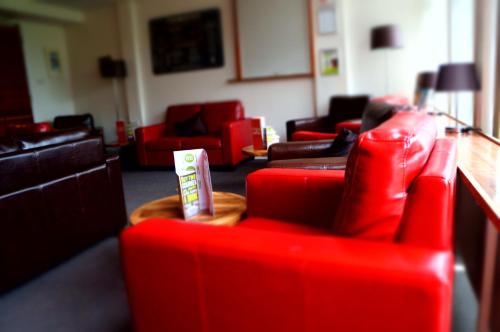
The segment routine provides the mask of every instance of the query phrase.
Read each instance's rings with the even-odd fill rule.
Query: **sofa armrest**
[[[303,141],[280,143],[276,143],[270,146],[268,150],[268,161],[304,158],[313,158],[326,157],[328,156],[328,152],[334,140],[319,140],[317,141]]]
[[[311,331],[376,331],[441,332],[450,330],[451,300],[453,273],[453,255],[447,251],[438,251],[396,244],[321,236],[293,235],[278,235],[274,232],[235,227],[220,227],[162,219],[153,219],[125,230],[120,239],[124,272],[135,331],[201,331],[207,326],[216,331],[293,331],[300,329]]]
[[[347,157],[325,157],[321,158],[307,158],[299,159],[277,160],[267,163],[267,168],[277,168],[296,169],[319,170],[345,170],[347,161]]]
[[[247,176],[247,213],[249,217],[258,217],[290,221],[325,228],[331,227],[335,217],[337,210],[340,205],[344,186],[344,170],[317,171],[296,169],[286,169],[270,168],[257,171]]]
[[[242,148],[252,144],[252,136],[251,119],[244,119],[242,120],[232,121],[224,123],[222,134],[222,140],[224,163],[234,166],[248,157],[242,153]]]
[[[162,124],[158,124],[137,128],[135,131],[136,140],[138,144],[142,144],[148,141],[155,139],[160,138],[165,135],[166,125],[165,123],[160,123]]]
[[[144,127],[137,128],[135,131],[135,135],[137,155],[138,160],[140,165],[147,165],[147,156],[145,148],[145,143],[151,140],[160,138],[165,135],[166,127],[166,123],[160,123],[162,124],[157,124]]]
[[[322,117],[315,117],[290,120],[286,122],[287,136],[287,141],[292,141],[292,136],[294,132],[299,131],[306,131],[329,132],[333,132],[333,128],[328,128],[328,119],[327,115]]]
[[[112,230],[117,234],[127,223],[127,218],[125,201],[123,187],[122,176],[119,155],[114,155],[112,156],[106,156],[106,162],[107,170],[110,192],[110,196],[113,201],[112,211],[114,214],[114,219],[108,221]]]

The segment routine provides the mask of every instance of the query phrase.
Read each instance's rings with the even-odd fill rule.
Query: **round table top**
[[[215,216],[203,214],[193,217],[189,221],[201,222],[213,225],[218,225],[233,226],[237,224],[246,210],[246,198],[238,194],[223,192],[213,192]],[[135,225],[148,218],[157,217],[173,219],[183,219],[183,215],[179,195],[172,195],[146,203],[134,210],[130,217],[131,224]]]
[[[256,157],[267,157],[268,155],[268,150],[266,149],[254,149],[254,148],[253,144],[242,148],[242,152],[248,155]]]

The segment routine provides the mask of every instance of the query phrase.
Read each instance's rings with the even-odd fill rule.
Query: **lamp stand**
[[[451,127],[446,127],[446,132],[449,133],[458,133],[462,132],[463,128],[459,123],[458,121],[459,117],[458,106],[458,94],[459,93],[455,92],[453,94],[453,99],[455,114],[454,113],[455,121],[455,126]]]
[[[389,92],[388,93],[389,89],[388,87],[389,83],[389,64],[388,66],[389,58],[389,50],[385,50],[385,95],[387,96]]]

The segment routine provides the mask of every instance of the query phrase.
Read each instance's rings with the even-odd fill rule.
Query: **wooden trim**
[[[310,71],[313,75],[315,78],[317,74],[316,62],[315,41],[315,32],[314,28],[315,20],[313,5],[314,7],[314,0],[307,0],[308,12],[308,30],[309,42],[310,64]]]
[[[231,84],[236,83],[244,83],[253,82],[272,81],[285,80],[298,79],[306,79],[313,78],[313,74],[309,73],[305,73],[301,74],[291,74],[287,75],[271,76],[256,77],[248,78],[237,78],[226,81]]]
[[[312,101],[313,113],[316,117],[319,116],[318,111],[317,81],[318,75],[317,65],[316,60],[316,46],[315,31],[316,21],[314,4],[315,0],[307,0],[308,12],[308,16],[309,42],[310,64],[310,70],[312,74],[314,79],[312,83]]]
[[[238,16],[237,9],[237,5],[236,0],[232,0],[232,9],[233,21],[232,19],[233,25],[234,40],[235,58],[235,62],[236,80],[240,81],[242,79],[242,75],[241,52],[241,48],[239,36]]]
[[[458,173],[463,181],[464,185],[469,191],[469,192],[486,215],[489,220],[494,224],[500,232],[500,211],[495,208],[496,204],[484,190],[482,186],[477,182],[471,172],[464,167],[459,164],[458,165]]]
[[[314,0],[306,0],[308,8],[308,26],[310,62],[310,72],[308,73],[289,74],[276,76],[267,76],[255,78],[247,78],[243,77],[241,45],[239,35],[237,0],[232,0],[231,3],[232,7],[233,25],[235,56],[235,78],[228,81],[228,83],[238,83],[252,81],[262,81],[286,79],[306,78],[315,77],[316,73],[314,42],[314,33],[312,11],[312,5]],[[313,100],[316,99],[315,95],[314,93]]]

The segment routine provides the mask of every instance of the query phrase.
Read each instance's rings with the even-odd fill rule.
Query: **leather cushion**
[[[40,149],[19,152],[6,155],[0,158],[0,195],[43,183],[71,174],[82,169],[96,165],[104,162],[104,152],[101,138],[89,138],[80,141],[40,148]]]
[[[181,138],[175,137],[165,137],[153,140],[152,140],[145,143],[145,149],[149,151],[161,151],[168,150],[166,151],[180,150],[181,148]]]
[[[329,118],[331,126],[332,132],[335,128],[335,125],[339,122],[351,119],[357,119],[361,118],[364,110],[369,101],[369,96],[365,95],[358,95],[356,96],[334,96],[330,99],[329,110]]]
[[[292,222],[288,221],[281,221],[273,219],[261,218],[257,218],[248,218],[238,224],[238,227],[254,229],[276,232],[289,234],[316,235],[331,235],[331,233],[327,230],[306,225]]]
[[[40,133],[24,137],[18,139],[20,145],[23,150],[39,148],[47,146],[61,144],[81,140],[90,136],[90,131],[84,128],[82,129],[76,129],[60,130],[52,132]]]
[[[4,138],[0,138],[0,155],[6,154],[7,153],[11,153],[20,150],[20,146],[18,141],[10,137],[2,137]]]
[[[206,127],[202,121],[200,113],[197,113],[192,117],[187,120],[180,123],[176,124],[176,130],[177,136],[188,137],[204,135],[208,133]]]
[[[53,125],[54,129],[67,129],[86,128],[90,130],[95,130],[94,124],[94,120],[92,115],[88,113],[85,114],[75,115],[59,116],[55,117]]]
[[[181,142],[182,149],[197,149],[202,148],[207,150],[220,149],[222,148],[222,144],[221,139],[217,137],[207,136],[199,136],[195,137],[182,137]]]
[[[336,133],[326,133],[310,131],[297,131],[292,134],[292,140],[295,141],[300,141],[317,140],[334,139],[336,138],[338,134]]]
[[[240,101],[235,100],[235,101],[216,102],[208,103],[204,104],[202,108],[202,113],[201,113],[203,121],[207,128],[209,134],[214,135],[220,135],[223,127],[224,123],[231,121],[239,120],[244,118],[244,111],[243,106]]]
[[[437,132],[435,120],[426,114],[414,112],[396,113],[392,118],[373,130],[361,134],[348,157],[345,176],[345,187],[340,208],[333,224],[333,229],[336,234],[345,236],[376,240],[393,241],[397,233],[402,216],[408,189],[414,179],[424,167],[433,148]]]
[[[338,136],[334,140],[332,144],[327,151],[327,155],[333,157],[337,157],[348,156],[349,152],[353,146],[358,136],[351,131],[346,129],[342,129]]]
[[[176,136],[176,127],[178,123],[181,123],[191,118],[196,114],[200,112],[201,108],[201,105],[196,103],[197,104],[191,104],[173,105],[168,107],[166,114],[166,136]]]
[[[347,157],[323,157],[321,158],[314,158],[292,159],[276,160],[268,162],[267,165],[268,168],[286,168],[299,169],[322,170],[344,170],[346,166]]]
[[[351,131],[355,133],[359,133],[361,125],[361,119],[350,119],[352,120],[347,120],[340,122],[335,125],[335,130],[337,133],[341,133],[342,129],[346,129]]]
[[[390,104],[378,103],[370,102],[363,113],[361,124],[360,133],[370,130],[378,126],[392,117],[396,110],[395,106]]]

